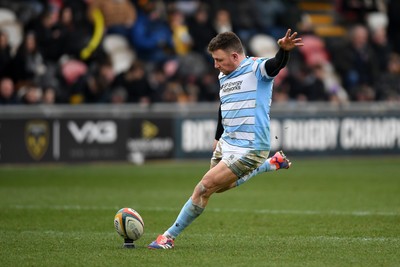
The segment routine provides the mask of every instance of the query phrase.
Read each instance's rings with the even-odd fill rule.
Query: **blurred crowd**
[[[226,31],[233,31],[238,34],[250,56],[272,57],[278,49],[276,42],[290,28],[298,32],[304,40],[305,46],[293,52],[289,64],[277,77],[274,86],[274,101],[282,102],[295,101],[324,101],[338,103],[357,101],[400,101],[400,0],[355,0],[351,1],[335,0],[336,19],[346,28],[346,35],[333,38],[324,38],[316,34],[308,15],[299,9],[299,0],[215,0],[211,1],[187,0],[0,0],[0,104],[109,103],[137,103],[218,101],[219,95],[218,73],[213,66],[213,60],[207,52],[207,44],[216,34]]]

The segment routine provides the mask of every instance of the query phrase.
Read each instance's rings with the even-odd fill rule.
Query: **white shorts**
[[[226,142],[221,138],[218,142],[215,150],[211,159],[211,168],[218,164],[221,160],[227,165],[230,170],[240,178],[250,173],[255,169],[262,165],[268,157],[269,151],[254,150],[250,150],[247,148],[243,148],[231,145]]]

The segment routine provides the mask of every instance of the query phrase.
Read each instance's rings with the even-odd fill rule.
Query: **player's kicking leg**
[[[236,186],[238,186],[242,184],[250,179],[260,173],[274,171],[282,169],[289,169],[292,163],[291,162],[282,151],[280,151],[276,152],[272,157],[267,159],[261,166],[249,174],[243,177],[242,177],[236,181]]]
[[[192,195],[182,208],[174,224],[147,247],[151,249],[170,249],[174,247],[174,239],[201,214],[208,203],[209,198],[213,193],[226,191],[234,186],[239,177],[243,177],[244,173],[254,170],[265,162],[269,151],[254,152],[242,151],[238,150],[238,153],[223,155],[220,142],[212,157],[210,170],[205,174],[199,184],[196,186]],[[277,154],[277,158],[269,160],[277,169],[277,165],[281,169],[283,162]]]
[[[225,163],[221,162],[211,169],[205,174],[200,182],[196,186],[192,195],[182,208],[176,220],[172,225],[163,235],[159,235],[156,240],[148,245],[148,249],[172,249],[174,246],[174,239],[188,226],[201,214],[206,206],[211,195],[220,190],[226,188],[237,180],[237,175],[230,170]]]
[[[269,158],[260,166],[247,175],[244,176],[240,178],[236,181],[228,186],[228,187],[221,190],[217,191],[217,193],[221,193],[225,191],[241,185],[260,173],[274,171],[282,169],[286,169],[290,168],[291,164],[291,161],[287,158],[283,152],[284,151],[278,151],[270,158]]]

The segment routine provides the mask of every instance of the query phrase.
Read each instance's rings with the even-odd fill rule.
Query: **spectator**
[[[230,1],[225,1],[226,7],[229,11],[231,15],[231,19],[234,26],[235,31],[241,39],[246,48],[251,37],[259,31],[259,25],[257,25],[256,17],[255,13],[256,7],[254,0],[248,0],[246,1],[238,1],[232,5]]]
[[[216,12],[213,23],[214,29],[217,34],[220,33],[230,31],[234,31],[231,19],[231,16],[228,10],[224,9],[221,9]]]
[[[2,1],[5,7],[6,6],[12,8],[17,14],[19,22],[20,22],[24,25],[28,25],[31,23],[41,15],[44,11],[46,5],[48,4],[47,1],[39,0],[21,0],[17,1],[13,0],[10,0],[6,1]],[[12,6],[11,4],[6,2],[12,2]]]
[[[400,22],[399,9],[400,11],[400,1],[396,0],[388,0],[387,13],[388,18],[388,22],[387,35],[392,45],[393,52],[400,54],[400,32],[399,28]]]
[[[352,99],[356,100],[357,91],[361,88],[369,88],[375,84],[378,73],[379,75],[378,62],[376,56],[369,42],[369,34],[366,26],[358,24],[351,28],[349,35],[349,42],[343,47],[338,47],[332,51],[332,61],[337,71],[341,78],[344,87]]]
[[[86,45],[89,41],[91,33],[91,28],[88,21],[82,18],[78,20],[79,19],[75,17],[75,13],[71,6],[64,6],[60,12],[60,26],[62,42],[62,54],[71,56],[75,58],[79,58],[80,52]]]
[[[276,39],[285,34],[286,29],[290,28],[293,30],[298,21],[298,17],[300,13],[296,5],[289,5],[284,3],[288,1],[274,0],[254,0],[255,20],[260,32],[269,34]]]
[[[99,65],[96,64],[88,71],[81,72],[79,69],[75,74],[71,75],[76,78],[74,78],[72,84],[67,84],[66,89],[68,89],[69,102],[72,104],[95,103],[104,103],[109,102],[111,91],[115,78],[115,74],[113,70],[112,65],[108,60],[104,62],[99,62]]]
[[[151,101],[152,91],[149,83],[147,77],[144,67],[145,67],[143,63],[139,61],[135,61],[129,69],[129,70],[117,76],[114,84],[114,88],[118,88],[118,90],[122,90],[126,91],[127,97],[126,101],[132,103],[136,103],[149,104]]]
[[[377,100],[384,101],[400,101],[400,54],[393,53],[389,56],[388,67],[388,71],[380,76],[375,86],[377,93]]]
[[[181,12],[185,17],[189,17],[193,16],[196,11],[201,3],[200,2],[202,1],[194,0],[175,0],[173,1],[168,1],[172,3],[168,6],[172,6],[172,8]]]
[[[202,55],[208,59],[209,57],[207,50],[208,43],[217,33],[213,27],[210,19],[209,12],[209,8],[206,4],[202,4],[196,11],[193,17],[188,17],[188,23],[189,33],[193,40],[192,51],[196,52]]]
[[[200,77],[199,86],[199,95],[198,100],[201,101],[205,101],[209,102],[218,101],[219,99],[219,90],[220,90],[217,78],[219,74],[216,74],[214,70],[210,70]]]
[[[330,60],[330,56],[327,49],[326,50],[325,42],[322,38],[314,34],[310,33],[308,34],[304,34],[302,37],[304,44],[304,46],[299,48],[299,51],[304,60],[304,63],[309,67],[311,67],[318,64],[324,64],[329,62]]]
[[[333,103],[340,104],[347,103],[349,100],[347,93],[341,85],[340,81],[336,74],[332,65],[330,62],[320,63],[314,65],[313,68],[314,73],[317,79],[322,81],[324,86],[324,90],[327,96],[323,96],[321,100],[328,100]]]
[[[209,66],[204,58],[199,54],[192,52],[184,56],[180,56],[177,61],[178,66],[177,73],[178,76],[185,77],[189,75],[194,75],[195,77],[199,77],[205,73],[210,66]]]
[[[156,66],[150,71],[149,76],[149,84],[152,90],[152,102],[163,102],[163,97],[167,83],[168,79],[163,69],[163,64],[159,64]]]
[[[88,71],[88,66],[83,62],[77,59],[73,59],[63,58],[60,63],[59,68],[59,73],[60,87],[58,87],[58,95],[59,101],[64,102],[70,102],[75,104],[83,102],[83,94],[78,88],[82,85],[85,80],[84,78]]]
[[[122,104],[127,102],[127,93],[125,89],[126,88],[117,88],[113,90],[112,90],[110,98],[110,103],[115,104]]]
[[[56,63],[63,53],[63,33],[60,26],[59,19],[59,11],[58,7],[52,5],[50,9],[45,12],[39,20],[34,24],[33,30],[35,33],[37,41],[37,46],[39,50],[43,56],[45,61],[48,62]]]
[[[253,0],[233,4],[228,0],[208,1],[189,0],[152,1],[126,0],[46,0],[20,1],[4,0],[0,5],[13,10],[25,30],[24,39],[14,55],[14,49],[10,47],[8,38],[15,44],[13,35],[0,31],[0,79],[10,77],[14,82],[16,94],[20,96],[31,90],[26,86],[35,83],[44,92],[26,94],[25,103],[32,103],[33,96],[42,94],[41,103],[63,102],[84,103],[110,102],[114,103],[137,102],[168,102],[213,101],[218,98],[218,88],[209,70],[212,61],[206,49],[209,41],[219,32],[233,31],[242,37],[244,46],[256,57],[258,53],[250,43],[257,36],[268,34],[272,37],[279,35],[280,29],[288,27],[295,29],[301,13],[298,9],[297,1]],[[320,100],[341,103],[348,101],[370,101],[374,100],[391,101],[398,99],[397,81],[398,77],[396,56],[390,55],[395,51],[400,54],[398,2],[394,0],[352,1],[337,1],[348,20],[343,23],[351,26],[348,40],[337,38],[322,39],[315,34],[310,20],[304,22],[301,35],[306,45],[291,54],[291,64],[281,72],[275,82],[274,98],[283,101],[295,100],[308,101]],[[145,72],[142,82],[137,81],[133,70],[126,71],[132,62],[125,64],[118,58],[119,67],[111,70],[103,63],[109,55],[104,53],[102,43],[106,31],[127,36],[133,52],[131,60],[137,57]],[[79,57],[83,60],[76,64],[64,64],[65,57],[74,60]],[[128,88],[147,88],[142,99],[140,91],[127,89],[126,84],[134,84]],[[379,11],[382,25],[377,22],[375,11]],[[167,17],[166,6],[175,10]],[[96,18],[96,23],[89,21],[89,13]],[[114,75],[123,72],[115,81]],[[54,92],[47,92],[47,88],[53,88]],[[103,15],[107,30],[103,27]],[[145,86],[143,80],[149,80]],[[89,12],[95,8],[97,12]],[[386,2],[387,8],[382,7]]]
[[[169,103],[182,103],[187,102],[187,96],[181,83],[176,80],[172,80],[167,82],[165,90],[163,93],[163,101]]]
[[[152,2],[148,1],[138,10],[138,17],[136,22],[132,28],[131,35],[131,41],[137,53],[137,55],[140,60],[154,62],[162,62],[168,60],[173,54],[173,49],[172,34],[167,21],[163,19],[163,11],[162,6],[155,5]]]
[[[388,41],[386,29],[382,27],[377,28],[372,30],[371,42],[372,48],[374,51],[375,55],[377,55],[377,58],[379,65],[378,65],[380,70],[386,72],[388,71],[388,65],[389,59],[392,49]]]
[[[4,105],[7,104],[17,104],[18,102],[17,96],[15,90],[14,83],[12,79],[8,77],[5,77],[1,79],[0,84],[0,104]]]
[[[85,103],[102,103],[107,102],[111,88],[113,87],[113,83],[115,78],[115,74],[113,70],[112,64],[108,62],[100,63],[100,64],[95,72],[89,75],[86,82],[83,88],[83,94]],[[85,77],[86,76],[82,76],[81,79]]]
[[[287,68],[283,68],[275,78],[274,84],[273,95],[272,93],[273,101],[283,103],[290,101],[289,93],[290,89],[290,87],[287,82],[288,74],[289,73]]]
[[[199,101],[199,93],[200,89],[198,84],[197,79],[195,75],[187,75],[185,78],[184,83],[184,87],[183,87],[185,94],[185,102],[195,103]]]
[[[86,28],[88,27],[90,23],[88,17],[88,12],[90,0],[63,0],[64,6],[63,4],[64,9],[66,6],[72,10],[73,22],[81,28],[81,27]],[[62,20],[62,16],[60,19]]]
[[[98,8],[101,12],[103,14],[105,26],[107,30],[107,33],[113,33],[120,34],[128,38],[129,38],[129,33],[131,28],[134,24],[136,20],[137,16],[136,8],[131,1],[127,0],[86,0],[89,5],[89,14],[94,9]]]
[[[45,104],[55,104],[56,102],[56,89],[55,89],[52,87],[48,87],[44,90],[42,98],[42,103]]]
[[[12,59],[11,51],[11,47],[9,43],[8,35],[4,32],[0,30],[0,77],[2,77],[10,75],[10,73],[9,69]]]
[[[20,98],[20,102],[24,104],[31,105],[39,104],[42,102],[42,98],[43,94],[42,90],[38,85],[34,83],[30,83],[22,87],[18,92],[18,94]]]
[[[37,82],[42,81],[46,72],[46,65],[43,57],[38,47],[36,36],[33,32],[28,32],[25,36],[24,40],[19,47],[17,51],[16,55],[13,59],[12,64],[12,68],[13,78],[16,83],[17,89],[24,84],[31,83],[32,81]]]
[[[175,54],[182,56],[187,55],[191,50],[192,45],[193,43],[183,13],[177,10],[175,10],[171,12],[169,22],[170,27],[172,31],[172,38]]]
[[[350,25],[361,24],[366,24],[366,18],[368,13],[377,11],[383,8],[383,0],[353,0],[349,1],[343,0],[336,0],[336,9],[343,17],[345,22]]]
[[[366,84],[360,84],[353,88],[353,100],[359,102],[370,102],[374,101],[377,95],[373,87]]]
[[[282,82],[281,87],[284,87],[280,91],[288,92],[290,99],[303,102],[310,101],[327,101],[329,98],[327,93],[323,82],[320,77],[318,77],[314,71],[314,69],[308,66],[304,66],[300,71],[289,75]]]

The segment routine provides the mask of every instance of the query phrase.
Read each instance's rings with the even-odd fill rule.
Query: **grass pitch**
[[[208,167],[208,161],[188,162],[154,162],[141,166],[122,164],[36,166],[0,166],[0,266],[274,266],[400,266],[400,157],[321,159],[317,160],[291,158],[294,163],[291,169],[261,175],[238,188],[212,197],[206,211],[176,239],[176,249],[167,251],[153,251],[146,248],[149,243],[173,223],[181,207],[189,197],[194,187]],[[113,218],[118,209],[123,207],[132,207],[142,215],[145,223],[145,234],[136,243],[138,249],[121,249],[122,239],[114,231]]]

